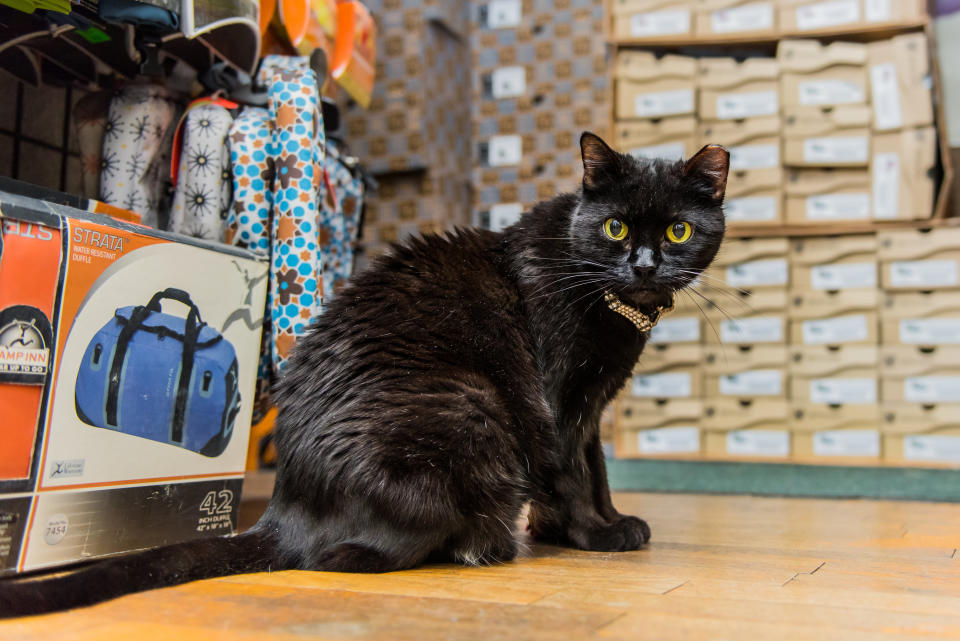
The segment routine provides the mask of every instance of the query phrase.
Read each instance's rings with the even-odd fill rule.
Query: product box
[[[874,111],[873,128],[878,131],[930,126],[934,124],[931,88],[931,73],[927,37],[921,32],[900,35],[888,40],[882,40],[868,44],[868,59],[871,94]]]
[[[881,286],[888,290],[939,290],[960,288],[960,229],[939,228],[930,230],[900,230],[878,233],[879,244],[878,255],[881,260]]]
[[[702,336],[702,315],[698,308],[692,304],[689,297],[681,297],[675,302],[673,311],[663,317],[652,330],[644,352],[641,358],[652,350],[659,352],[666,350],[675,345],[700,344]]]
[[[878,316],[875,311],[856,313],[849,312],[859,304],[856,300],[841,305],[839,314],[831,317],[792,321],[790,329],[790,342],[795,345],[827,345],[860,344],[875,345],[879,343],[879,325]],[[843,299],[856,299],[856,295],[846,292]]]
[[[631,458],[651,456],[690,456],[700,454],[701,442],[699,423],[702,413],[701,401],[697,399],[681,399],[659,400],[632,398],[622,395],[615,401],[615,450],[617,458]]]
[[[29,570],[199,537],[235,532],[249,434],[267,283],[267,263],[245,250],[166,233],[26,197],[0,192],[3,242],[0,257],[0,403],[5,408],[4,445],[0,453],[0,573]]]
[[[626,385],[626,393],[636,398],[661,399],[684,398],[699,398],[702,394],[702,371],[698,364],[677,365],[673,362],[667,363],[662,361],[654,372],[640,365]],[[694,351],[699,352],[699,346],[688,346],[682,351],[689,353]]]
[[[705,332],[706,343],[711,344],[719,343],[741,345],[786,343],[788,335],[788,319],[786,314],[787,292],[780,289],[761,289],[747,292],[748,296],[743,297],[744,304],[735,309],[733,303],[722,303],[715,297],[714,303],[705,307],[705,311],[715,331]]]
[[[698,39],[708,39],[730,37],[744,37],[769,38],[777,35],[777,2],[773,0],[760,1],[756,0],[699,0],[695,5],[694,30]]]
[[[787,273],[786,260],[789,250],[789,243],[786,237],[778,236],[772,237],[738,238],[726,240],[719,250],[711,267],[728,267],[736,264],[762,260],[783,260],[783,273]],[[783,276],[777,284],[786,284],[786,276]],[[775,265],[777,271],[781,273],[780,262]]]
[[[958,465],[960,460],[960,406],[948,404],[891,403],[883,405],[881,429],[883,434],[884,459],[888,462],[916,464],[921,463]]]
[[[639,158],[660,158],[670,160],[679,160],[689,158],[700,149],[696,132],[697,120],[691,116],[681,116],[652,120],[630,120],[617,122],[615,126],[615,144],[622,153],[627,153]]]
[[[623,120],[688,115],[696,114],[696,90],[697,60],[691,57],[674,55],[666,55],[659,58],[652,53],[643,51],[620,51],[617,56],[615,67],[616,95],[616,119]]]
[[[633,370],[635,374],[645,374],[662,372],[679,368],[693,368],[702,362],[702,346],[697,342],[680,342],[674,343],[658,342],[656,343],[648,343],[637,362]]]
[[[882,369],[881,396],[884,402],[901,402],[927,404],[960,403],[960,347],[947,345],[931,348],[901,345],[888,345],[883,348]]]
[[[705,382],[705,398],[726,397],[744,398],[767,397],[786,397],[787,389],[787,353],[785,345],[740,345],[736,346],[710,345],[704,348],[703,366]]]
[[[816,404],[793,402],[790,425],[793,433],[794,454],[796,458],[820,460],[833,463],[852,462],[874,462],[880,458],[882,451],[880,428],[881,412],[877,404]]]
[[[738,290],[753,290],[769,288],[776,288],[778,294],[784,295],[784,302],[782,309],[786,308],[785,288],[789,283],[788,259],[771,257],[744,261],[727,265],[715,264],[706,269],[702,278],[706,278],[706,282],[715,286],[724,286]]]
[[[791,436],[789,430],[789,403],[783,399],[769,398],[744,399],[728,398],[712,398],[704,401],[702,425],[704,436],[704,453],[710,457],[729,458],[784,459],[791,455]]]
[[[784,206],[785,220],[788,224],[820,223],[830,221],[862,221],[871,219],[871,199],[872,185],[870,172],[865,169],[791,169],[786,174]]]
[[[874,133],[872,141],[871,167],[873,186],[873,214],[876,219],[926,219],[931,217],[935,203],[937,186],[934,176],[937,163],[937,135],[933,126],[882,133]]]
[[[784,164],[789,166],[804,167],[866,167],[870,160],[870,131],[871,109],[866,105],[846,105],[833,108],[790,106],[784,110],[783,147]]]
[[[727,225],[782,225],[782,191],[783,173],[781,167],[780,140],[780,116],[749,118],[738,121],[714,121],[701,123],[699,131],[700,144],[721,144],[730,151],[730,166],[724,203],[724,209]]]
[[[877,289],[865,288],[841,289],[827,290],[799,290],[791,292],[787,313],[792,322],[793,329],[800,334],[803,339],[833,335],[850,337],[862,331],[869,334],[869,328],[855,329],[859,322],[852,326],[843,321],[832,327],[824,320],[849,315],[875,314],[879,310],[881,294]]]
[[[613,23],[613,36],[615,40],[643,41],[690,36],[693,32],[693,16],[694,2],[690,0],[686,1],[666,0],[613,0],[611,7]]]
[[[921,292],[904,292],[884,293],[881,305],[882,322],[881,329],[881,338],[884,345],[907,345],[918,346],[929,349],[941,345],[951,345],[960,344],[960,292],[934,290]]]
[[[886,23],[912,23],[922,20],[925,14],[923,0],[781,0],[780,21],[781,31],[785,33],[798,33],[835,30],[854,30],[867,27],[873,27]]]
[[[811,345],[790,348],[791,399],[798,403],[840,405],[876,404],[879,399],[878,382],[879,351],[875,345]]]
[[[876,291],[878,280],[877,242],[875,234],[862,234],[832,237],[798,238],[791,241],[790,261],[791,265],[791,288],[794,293],[818,292],[826,295],[843,290],[870,290],[872,297],[871,309],[876,309],[878,302]],[[819,306],[830,301],[830,296],[819,298],[802,297],[791,301],[791,310],[812,304]],[[818,311],[807,317],[815,317],[821,313]],[[837,306],[831,302],[829,306],[835,310]],[[855,309],[866,309],[862,305]],[[805,313],[798,309],[799,314]]]
[[[784,223],[782,210],[783,200],[782,182],[784,174],[780,168],[736,171],[729,172],[723,208],[727,225],[751,225],[774,226]]]
[[[778,78],[779,68],[775,58],[748,58],[742,61],[731,58],[701,58],[699,62],[697,82],[700,95],[699,117],[703,120],[739,120],[747,118],[778,116],[780,107]]]
[[[817,106],[822,107],[868,103],[870,97],[868,83],[866,45],[842,41],[824,45],[814,40],[783,40],[778,44],[777,55],[781,76],[781,101],[785,108],[791,106]]]

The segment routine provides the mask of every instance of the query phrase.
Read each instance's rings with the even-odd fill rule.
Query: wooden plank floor
[[[655,539],[646,550],[628,553],[591,553],[534,545],[515,564],[484,568],[437,566],[384,575],[285,572],[227,577],[127,597],[82,610],[0,623],[0,639],[30,641],[66,640],[207,641],[337,639],[483,639],[615,639],[862,640],[960,638],[960,506],[949,504],[620,493],[614,500],[622,511],[641,515],[650,522]]]

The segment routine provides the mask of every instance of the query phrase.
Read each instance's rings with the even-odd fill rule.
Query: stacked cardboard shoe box
[[[653,40],[665,38],[692,38],[694,30],[694,11],[697,3],[693,0],[614,0],[611,4],[613,38],[619,40]]]
[[[658,323],[616,406],[616,454],[622,457],[690,456],[701,453],[700,417],[703,386],[703,374],[700,366],[703,359],[703,319],[691,296],[680,296],[675,302],[675,309]]]
[[[871,163],[873,195],[873,216],[878,219],[928,218],[933,209],[935,192],[934,173],[937,149],[936,133],[933,123],[929,52],[925,35],[921,33],[911,33],[868,44],[869,76],[873,107],[873,130]]]
[[[705,452],[712,457],[783,458],[790,456],[790,436],[788,428],[788,407],[785,396],[788,386],[786,351],[789,325],[787,320],[788,244],[785,238],[754,238],[728,241],[712,267],[701,278],[703,291],[712,300],[704,312],[711,328],[705,333],[705,352],[704,367],[706,396],[703,421]]]
[[[780,0],[780,11],[779,20],[781,32],[800,35],[806,32],[835,29],[845,29],[854,30],[865,27],[874,27],[888,23],[908,23],[922,20],[925,15],[924,0]]]
[[[808,40],[784,40],[778,45],[777,56],[781,69],[781,96],[784,107],[784,161],[789,168],[786,185],[785,219],[789,223],[802,223],[847,220],[865,220],[871,217],[871,184],[868,170],[871,114],[870,110],[866,44],[838,42],[827,45]]]
[[[697,59],[688,56],[666,55],[659,58],[649,51],[620,51],[615,62],[615,86],[616,94],[615,113],[618,133],[616,137],[618,141],[632,140],[629,144],[631,149],[653,146],[648,142],[644,142],[643,137],[649,131],[656,131],[662,136],[653,144],[681,143],[686,147],[693,147],[696,130],[693,119],[697,111],[696,89]],[[651,127],[650,120],[661,120],[658,126]],[[691,126],[684,134],[683,126]],[[637,155],[648,155],[648,150]],[[621,145],[625,152],[628,148]]]
[[[878,462],[880,455],[878,399],[878,306],[876,237],[872,234],[793,240],[791,244],[791,286],[789,314],[792,322],[789,355],[791,380],[792,425],[795,455],[802,458],[847,459]]]
[[[493,227],[509,221],[536,203],[579,188],[579,134],[588,129],[606,137],[610,110],[610,94],[606,45],[602,36],[603,10],[602,0],[545,0],[531,1],[497,0],[473,3],[471,10],[472,98],[470,102],[472,126],[471,172],[474,223]]]
[[[728,224],[745,223],[771,225],[781,224],[782,176],[780,153],[780,127],[779,70],[775,58],[750,58],[740,61],[730,58],[704,58],[699,60],[698,72],[700,142],[725,145],[730,150],[730,172],[725,209]]]
[[[706,39],[736,36],[741,37],[769,38],[777,35],[777,1],[770,0],[696,0],[694,4],[695,11],[694,30],[696,37]]]
[[[882,368],[882,423],[885,458],[892,463],[960,463],[960,300],[960,229],[935,229],[926,231],[893,231],[879,233],[879,254],[881,261],[881,283],[884,291],[881,306]]]

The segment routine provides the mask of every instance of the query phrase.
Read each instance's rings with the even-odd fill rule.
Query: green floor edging
[[[622,491],[648,491],[846,498],[864,498],[960,502],[960,469],[824,466],[785,464],[727,462],[710,462],[618,459],[606,461],[611,489]]]

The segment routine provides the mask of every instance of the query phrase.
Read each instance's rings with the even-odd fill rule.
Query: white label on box
[[[877,380],[873,378],[823,378],[811,380],[809,384],[810,401],[813,403],[835,405],[864,404],[873,404],[877,402]]]
[[[521,0],[492,0],[488,5],[486,22],[486,26],[491,29],[508,28],[519,26],[522,18],[522,5]]]
[[[860,19],[859,0],[834,0],[825,2],[820,2],[803,6],[796,9],[796,20],[798,30],[813,30],[855,22]]]
[[[666,318],[662,320],[651,330],[649,342],[656,343],[700,342],[700,318],[694,317],[682,317]]]
[[[662,373],[660,374],[638,375],[633,377],[632,391],[634,396],[642,397],[665,398],[690,397],[692,393],[692,376],[688,373]]]
[[[873,262],[862,263],[827,265],[817,265],[811,268],[811,285],[813,289],[831,291],[855,288],[875,288],[877,284],[877,265]]]
[[[511,67],[505,67],[494,70],[491,75],[491,92],[494,99],[501,99],[515,97],[523,95],[526,91],[526,72],[523,66],[515,66]]]
[[[727,454],[735,455],[768,456],[784,457],[789,455],[790,449],[789,433],[784,430],[741,430],[728,433],[726,439]]]
[[[950,260],[921,260],[919,261],[895,261],[890,264],[890,285],[896,287],[918,287],[957,286],[960,282],[960,274],[957,262]]]
[[[960,344],[960,318],[936,318],[932,319],[904,319],[899,322],[899,332],[900,342],[906,344],[936,345],[941,344]]]
[[[824,105],[861,103],[865,101],[865,96],[862,87],[852,82],[837,80],[820,80],[818,81],[805,81],[800,83],[798,87],[798,100],[801,105]]]
[[[696,453],[700,451],[700,437],[698,428],[691,426],[678,426],[673,427],[645,430],[638,432],[638,449],[641,453],[647,454]]]
[[[717,96],[716,103],[717,117],[721,119],[739,119],[756,116],[773,115],[778,114],[778,93],[774,91],[764,91],[762,92],[750,92],[721,94]]]
[[[774,285],[785,285],[788,281],[788,264],[786,259],[768,259],[741,263],[729,266],[726,270],[726,284],[732,287],[748,287]]]
[[[877,430],[859,429],[841,430],[815,432],[813,436],[813,446],[814,454],[818,456],[880,456],[880,435]]]
[[[783,342],[783,317],[759,317],[730,320],[726,319],[721,322],[721,341],[726,342],[755,343],[774,343]]]
[[[640,94],[635,97],[635,115],[642,117],[654,117],[675,114],[691,113],[694,109],[694,91],[690,89],[678,90]]]
[[[680,142],[674,142],[634,148],[630,149],[629,153],[636,158],[678,160],[686,158],[686,151],[684,143]]]
[[[715,33],[725,33],[772,29],[773,25],[774,8],[772,2],[765,2],[746,5],[732,8],[713,11],[711,15],[711,30]]]
[[[912,460],[955,462],[960,462],[960,437],[956,436],[924,435],[909,435],[904,437],[903,446],[903,454],[905,459]]]
[[[804,344],[834,344],[865,341],[869,336],[868,324],[866,316],[860,315],[852,315],[828,319],[804,321],[802,325],[802,332]]]
[[[902,126],[903,122],[900,97],[895,63],[882,63],[870,67],[871,90],[873,103],[875,129],[880,130],[896,129]]]
[[[776,396],[781,394],[782,390],[783,372],[779,370],[754,370],[721,376],[718,381],[721,395],[738,396]]]
[[[730,158],[730,171],[736,171],[754,169],[763,169],[779,167],[779,146],[775,144],[764,144],[762,145],[742,145],[729,148]]]
[[[490,207],[489,213],[490,221],[490,230],[498,232],[518,221],[523,212],[523,205],[520,203],[501,203]]]
[[[918,376],[905,378],[903,391],[905,400],[909,402],[921,403],[960,402],[960,376]]]
[[[492,137],[489,142],[488,153],[488,162],[491,167],[508,166],[514,166],[520,163],[522,156],[522,138],[518,135],[502,135]]]
[[[811,163],[866,163],[868,159],[869,139],[866,135],[855,137],[821,137],[804,139],[803,146],[803,152],[804,162]]]
[[[724,204],[724,212],[728,222],[753,222],[772,221],[776,220],[778,199],[772,196],[753,196],[726,200]]]
[[[879,219],[889,219],[898,217],[899,208],[900,165],[899,155],[895,152],[873,154],[873,186],[874,218]]]
[[[806,200],[806,214],[808,220],[864,220],[870,218],[870,193],[844,193],[842,194],[828,194],[809,196]]]
[[[890,0],[864,0],[865,12],[865,17],[867,22],[885,22],[892,20],[891,11]]]
[[[690,10],[667,10],[635,14],[630,19],[630,32],[632,37],[646,37],[685,34],[690,32],[691,14]]]

